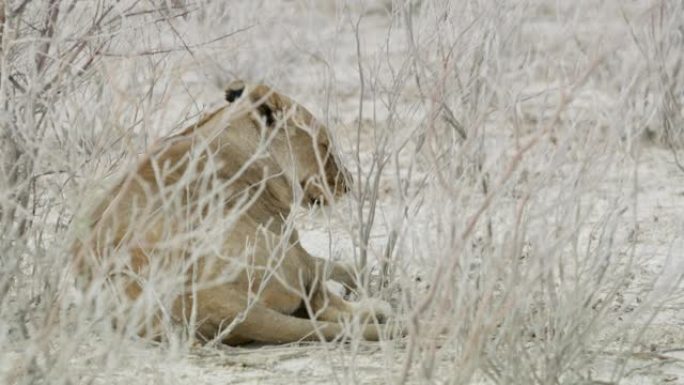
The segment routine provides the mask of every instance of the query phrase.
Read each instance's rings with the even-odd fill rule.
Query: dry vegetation
[[[627,384],[684,383],[684,266],[681,253],[684,242],[684,5],[683,1],[421,0],[394,1],[28,0],[0,0],[0,382],[9,384],[216,383],[280,383]],[[406,338],[372,343],[362,341],[238,347],[196,344],[188,330],[171,329],[162,344],[141,340],[113,328],[110,321],[118,309],[106,292],[78,291],[71,271],[69,245],[84,229],[85,216],[101,195],[151,142],[184,126],[222,97],[221,87],[234,77],[269,83],[307,106],[332,129],[356,184],[350,196],[325,212],[302,210],[297,221],[305,246],[315,254],[356,262],[365,286],[358,295],[385,298],[393,304],[396,318],[410,331]],[[212,223],[207,223],[204,242],[212,243]]]

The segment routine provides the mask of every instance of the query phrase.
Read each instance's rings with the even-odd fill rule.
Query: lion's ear
[[[268,126],[274,126],[278,118],[282,112],[282,104],[283,106],[282,98],[278,93],[266,85],[259,84],[249,88],[249,97],[256,108],[259,114],[265,121]]]
[[[231,103],[241,97],[245,89],[245,85],[244,81],[240,80],[234,80],[226,87],[225,94],[225,99]]]

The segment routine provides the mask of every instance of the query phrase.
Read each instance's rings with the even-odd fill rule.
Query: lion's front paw
[[[371,298],[366,298],[354,303],[354,316],[364,320],[374,321],[375,320],[380,323],[385,323],[390,317],[392,313],[392,309],[389,303],[379,299]]]

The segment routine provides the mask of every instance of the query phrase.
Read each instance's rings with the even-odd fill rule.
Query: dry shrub
[[[85,227],[86,214],[112,182],[155,139],[185,125],[219,96],[223,81],[236,77],[269,82],[307,103],[336,133],[356,182],[350,198],[314,225],[334,225],[331,244],[352,238],[354,246],[321,248],[358,263],[363,294],[390,299],[409,332],[408,338],[381,343],[379,351],[368,355],[362,342],[322,345],[342,361],[325,361],[343,382],[371,381],[525,384],[591,383],[590,367],[607,346],[626,358],[641,336],[616,326],[612,304],[633,288],[640,257],[637,247],[638,170],[641,133],[653,133],[677,154],[682,138],[682,2],[647,3],[527,1],[523,2],[455,1],[332,2],[318,8],[311,2],[134,1],[17,0],[2,2],[2,29],[0,167],[0,341],[0,374],[7,383],[78,383],[128,381],[115,375],[135,366],[143,355],[165,368],[191,355],[192,330],[177,330],[169,323],[165,342],[156,347],[110,325],[118,307],[106,291],[77,291],[69,268],[71,240]],[[601,377],[616,384],[624,374],[624,363],[613,366]],[[634,327],[644,325],[657,303],[633,313]],[[179,381],[163,368],[137,380]],[[370,358],[382,369],[375,376],[358,374]],[[157,306],[149,296],[135,306]],[[678,289],[682,276],[676,276],[669,290]]]

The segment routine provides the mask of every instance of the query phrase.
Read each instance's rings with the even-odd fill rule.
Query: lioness
[[[335,154],[328,129],[320,123],[302,106],[264,85],[248,86],[237,80],[227,87],[224,104],[194,125],[157,143],[104,199],[90,216],[87,234],[74,244],[75,263],[89,285],[107,285],[119,293],[124,304],[133,309],[135,301],[151,296],[160,304],[153,317],[141,317],[137,332],[151,336],[159,336],[159,320],[165,315],[172,320],[195,325],[197,335],[206,340],[217,339],[229,344],[239,344],[255,341],[277,343],[311,339],[333,339],[346,333],[344,319],[365,319],[359,331],[366,340],[378,340],[381,330],[376,321],[387,314],[388,305],[381,301],[367,301],[365,305],[349,302],[329,291],[324,283],[328,277],[353,288],[355,280],[348,266],[311,256],[299,243],[297,232],[290,226],[293,208],[303,203],[325,204],[348,191],[350,176]],[[137,312],[130,310],[121,316],[128,326],[131,318],[148,311],[138,305]]]

